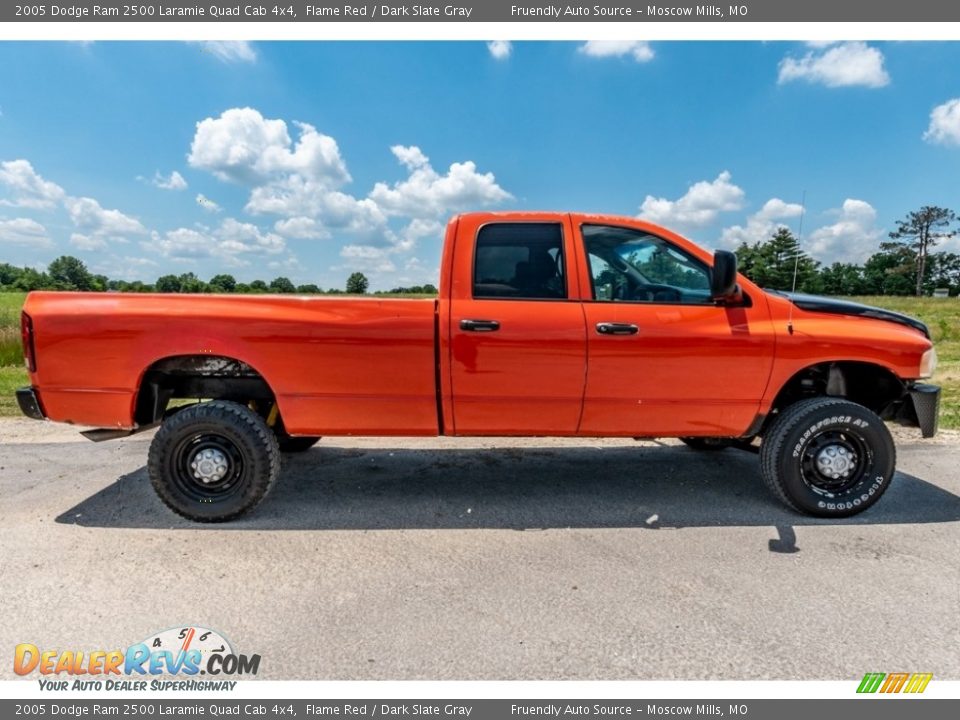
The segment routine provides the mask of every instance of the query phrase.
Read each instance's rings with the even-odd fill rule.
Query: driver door
[[[662,436],[737,436],[746,431],[756,416],[772,365],[774,338],[766,302],[761,296],[738,307],[720,307],[710,300],[710,265],[687,249],[640,228],[620,227],[582,223],[577,229],[580,248],[586,258],[587,290],[584,305],[587,327],[588,367],[583,414],[578,433],[582,435]]]

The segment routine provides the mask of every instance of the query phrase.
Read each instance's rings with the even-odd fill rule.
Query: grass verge
[[[15,390],[29,384],[28,376],[25,368],[21,366],[12,366],[0,367],[0,416],[20,416],[21,414],[15,398]]]

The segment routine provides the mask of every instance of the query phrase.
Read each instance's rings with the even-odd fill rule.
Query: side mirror
[[[714,262],[711,273],[711,282],[710,286],[711,298],[716,301],[734,301],[739,294],[739,289],[736,282],[737,276],[737,259],[735,253],[725,250],[717,250],[714,255]]]

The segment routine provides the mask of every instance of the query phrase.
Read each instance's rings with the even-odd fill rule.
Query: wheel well
[[[148,425],[159,421],[163,418],[171,399],[198,399],[203,398],[238,401],[245,404],[253,401],[273,404],[274,394],[265,379],[251,366],[239,360],[225,356],[197,355],[167,357],[154,363],[145,371],[139,387],[135,404],[134,419],[137,425]]]
[[[781,389],[773,403],[772,412],[778,412],[802,399],[820,396],[841,397],[864,406],[880,415],[894,402],[902,398],[905,392],[904,384],[896,375],[884,367],[864,362],[839,361],[822,363],[805,368],[790,378]]]

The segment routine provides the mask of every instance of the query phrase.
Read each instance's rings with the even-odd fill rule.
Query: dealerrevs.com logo
[[[225,677],[254,676],[258,673],[261,659],[260,654],[246,655],[236,653],[231,644],[222,634],[202,626],[187,626],[164,630],[122,650],[45,650],[32,643],[17,644],[14,654],[14,672],[22,677],[37,674],[41,690],[109,690],[128,691],[159,690],[232,690],[237,682]],[[180,675],[184,679],[169,679]]]

